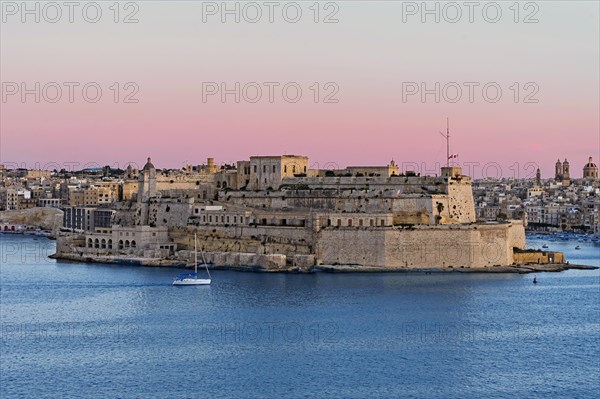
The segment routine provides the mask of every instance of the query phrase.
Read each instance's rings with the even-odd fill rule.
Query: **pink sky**
[[[1,75],[4,93],[11,81],[33,89],[34,83],[97,82],[104,92],[98,103],[87,103],[76,89],[74,103],[67,102],[66,88],[60,101],[35,103],[31,94],[22,103],[18,93],[1,102],[1,160],[8,165],[84,164],[91,163],[123,166],[132,161],[141,165],[149,155],[157,167],[181,167],[185,161],[198,165],[211,155],[219,164],[244,159],[252,155],[306,154],[314,167],[332,163],[339,165],[385,164],[393,158],[406,168],[435,173],[435,166],[445,162],[445,146],[438,132],[445,129],[446,116],[451,120],[452,150],[473,167],[474,177],[498,175],[496,165],[500,165],[502,177],[532,177],[532,164],[540,167],[544,177],[551,177],[557,157],[570,159],[573,176],[579,177],[589,155],[600,159],[598,3],[539,3],[538,24],[514,23],[510,15],[494,25],[478,19],[472,24],[411,20],[403,24],[400,6],[394,2],[339,2],[336,24],[316,24],[308,17],[297,23],[222,23],[217,19],[204,24],[198,3],[140,2],[137,24],[116,24],[108,17],[97,23],[31,23],[8,19],[2,26]],[[254,104],[243,98],[236,104],[231,94],[223,104],[217,94],[202,102],[203,85],[206,81],[227,84],[257,82],[264,88],[264,99]],[[424,83],[430,88],[456,81],[463,89],[463,98],[454,104],[443,98],[437,104],[430,94],[423,103],[416,94],[403,101],[403,82]],[[277,89],[273,103],[267,102],[264,82],[297,83],[304,92],[298,103],[287,103]],[[478,88],[472,103],[468,101],[465,82],[494,83],[504,91],[498,103],[486,102]],[[518,81],[522,96],[532,91],[522,87],[530,81],[537,86],[536,103],[513,102],[513,84]],[[125,82],[135,82],[139,103],[122,103]],[[338,103],[323,103],[326,82],[336,83]],[[121,83],[120,103],[113,103],[112,82]],[[319,81],[321,100],[315,104],[310,86]]]

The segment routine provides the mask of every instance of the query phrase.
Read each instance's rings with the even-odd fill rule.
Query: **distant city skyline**
[[[466,161],[462,163],[454,162],[450,164],[461,166],[465,175],[478,179],[488,177],[534,179],[539,167],[542,179],[552,179],[556,178],[555,161],[552,166],[552,172],[544,174],[542,167],[533,162],[520,165],[516,163],[504,169],[495,161],[484,163]],[[135,169],[141,170],[146,161],[133,160],[122,162],[70,161],[50,161],[46,163],[36,161],[31,163],[9,161],[0,163],[4,168],[9,169],[23,168],[33,170],[59,170],[63,168],[68,171],[80,171],[86,169],[91,170],[95,169],[100,170],[107,166],[112,168],[125,170],[130,165]],[[428,164],[424,162],[402,161],[391,159],[398,167],[400,172],[413,171],[423,175],[439,175],[441,167],[446,166],[439,163],[433,164]],[[389,162],[368,164],[361,162],[353,164],[341,164],[331,161],[321,163],[313,161],[309,155],[309,169],[342,169],[349,166],[386,166]],[[580,165],[567,158],[557,158],[563,163],[566,159],[570,166],[570,179],[583,179],[583,170],[589,161],[590,156]],[[164,165],[156,162],[156,158],[150,156],[158,169],[181,169],[187,166],[197,166],[206,165],[207,158],[197,160],[187,160],[179,165]],[[240,159],[221,162],[214,160],[216,166],[229,165],[236,166],[236,162],[246,160],[254,156],[264,156],[293,155],[291,154],[254,154]],[[506,174],[506,172],[513,173],[519,169],[522,175],[516,176]],[[598,160],[592,156],[593,164],[599,164]],[[292,154],[303,156],[307,154]],[[498,173],[504,173],[501,177]],[[438,169],[433,169],[434,165]]]

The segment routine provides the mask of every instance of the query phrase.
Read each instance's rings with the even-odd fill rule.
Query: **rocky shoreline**
[[[208,268],[212,270],[229,270],[251,272],[290,273],[313,273],[317,272],[334,273],[514,273],[523,274],[541,272],[559,272],[572,269],[583,270],[594,270],[599,268],[595,266],[568,264],[525,264],[521,265],[469,268],[386,268],[355,265],[316,265],[308,267],[291,266],[283,268],[267,268],[257,265],[216,265],[209,263]],[[178,260],[155,258],[140,258],[108,256],[85,256],[61,254],[62,255],[52,254],[49,258],[65,261],[92,263],[129,265],[148,267],[192,268],[189,263]]]

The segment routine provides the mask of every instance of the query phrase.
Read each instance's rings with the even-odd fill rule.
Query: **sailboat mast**
[[[195,262],[195,267],[196,279],[197,277],[197,261],[198,263],[197,256],[197,235],[195,232],[194,237],[194,244],[195,252],[194,256]]]

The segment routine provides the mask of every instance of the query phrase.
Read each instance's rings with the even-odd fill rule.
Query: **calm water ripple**
[[[0,272],[1,326],[0,397],[5,398],[473,398],[593,398],[600,390],[600,274],[597,270],[538,274],[539,285],[531,284],[532,275],[452,274],[325,274],[297,275],[214,272],[211,287],[172,287],[170,283],[177,270],[56,262],[45,257],[53,251],[53,242],[32,237],[0,234],[2,252]],[[551,243],[551,249],[566,251],[571,262],[600,265],[600,246],[581,242],[582,250],[573,251],[574,243]],[[542,247],[542,240],[528,240],[530,247]]]

